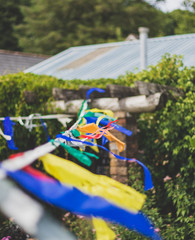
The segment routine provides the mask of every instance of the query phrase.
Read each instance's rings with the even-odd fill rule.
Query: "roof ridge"
[[[74,50],[84,48],[82,49],[89,48],[100,47],[102,48],[110,46],[114,46],[129,45],[137,44],[139,43],[139,39],[131,41],[127,41],[114,42],[104,43],[100,43],[81,46],[75,46],[70,48]],[[152,38],[148,38],[149,41],[158,41],[171,40],[182,39],[191,38],[195,38],[195,33],[191,33],[189,34],[183,34],[175,35],[163,36]]]
[[[0,50],[0,55],[1,53],[4,54],[9,54],[21,56],[28,56],[37,57],[48,58],[52,56],[48,55],[40,54],[32,53],[28,53],[24,52],[16,51],[1,49]]]
[[[188,34],[184,34],[174,35],[164,36],[152,38],[148,38],[148,40],[153,41],[155,41],[164,40],[162,41],[167,40],[171,40],[182,39],[195,38],[195,33],[192,33]]]

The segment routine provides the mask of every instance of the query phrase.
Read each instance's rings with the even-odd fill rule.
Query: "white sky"
[[[182,6],[182,4],[183,0],[165,0],[165,2],[160,2],[156,5],[157,7],[158,8],[165,12],[170,12],[176,9],[185,9]],[[154,3],[156,1],[152,0],[145,0],[150,3]]]
[[[165,3],[161,2],[163,3],[158,3],[158,7],[163,11],[166,12],[170,12],[176,9],[182,9],[182,4],[183,0],[165,0]]]

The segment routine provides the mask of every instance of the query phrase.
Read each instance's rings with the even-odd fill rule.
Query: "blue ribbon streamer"
[[[48,133],[47,128],[42,118],[41,120],[40,118],[41,122],[41,123],[43,127],[45,132],[46,132],[47,138],[47,142],[51,141],[50,140],[49,134]]]
[[[11,121],[10,117],[6,116],[8,117],[5,117],[4,121],[3,119],[4,133],[5,135],[9,135],[11,138],[11,140],[6,140],[7,142],[7,146],[8,144],[9,149],[14,150],[18,150],[18,149],[15,145],[13,138],[13,133],[14,135],[13,127],[11,126],[15,125],[15,123]]]
[[[90,96],[91,93],[95,91],[97,91],[101,93],[104,93],[105,91],[105,90],[98,88],[92,88],[88,90],[87,93],[87,100],[89,100]]]
[[[96,146],[103,149],[108,152],[110,153],[117,158],[121,160],[125,160],[129,161],[136,162],[143,167],[145,176],[145,186],[144,190],[146,191],[152,188],[153,188],[152,178],[149,170],[143,163],[138,160],[131,158],[126,158],[113,153],[105,147],[101,145],[95,144],[91,142],[83,141],[77,139],[71,138],[61,134],[59,134],[55,137],[58,138],[62,138],[68,141],[71,141],[80,142],[86,145],[92,146]]]
[[[133,135],[132,134],[132,131],[128,130],[121,126],[115,123],[112,123],[111,126],[112,126],[117,130],[129,136]],[[92,123],[96,123],[98,118],[96,117],[85,117],[86,121],[87,119],[87,124]],[[106,126],[107,125],[111,122],[109,120],[101,119],[100,123]]]
[[[87,194],[81,191],[74,187],[67,186],[57,181],[52,179],[54,181],[39,179],[21,170],[14,172],[7,171],[8,176],[9,176],[17,182],[24,188],[28,191],[33,194],[40,199],[57,207],[82,215],[89,217],[93,217],[102,218],[106,220],[120,224],[126,227],[153,239],[157,240],[161,239],[155,231],[153,226],[147,218],[140,212],[136,213],[132,213],[127,210],[117,206],[101,197],[96,196]]]
[[[109,140],[104,136],[102,136],[102,145],[105,145]]]

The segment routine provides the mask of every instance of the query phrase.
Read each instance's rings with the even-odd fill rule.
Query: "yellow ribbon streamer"
[[[93,108],[94,109],[90,109],[85,111],[86,113],[90,111],[91,112],[95,112],[100,113],[98,112],[103,113],[108,116],[113,118],[114,117],[114,113],[110,110],[101,109]]]
[[[43,163],[45,170],[51,175],[63,183],[69,184],[78,188],[83,191],[87,193],[93,194],[104,198],[117,205],[121,207],[126,208],[131,211],[136,212],[141,209],[145,200],[146,196],[138,192],[134,189],[128,186],[116,181],[115,180],[103,175],[96,175],[74,163],[51,154],[47,154],[39,158]]]
[[[116,234],[110,229],[104,220],[97,218],[93,218],[92,220],[94,227],[96,231],[96,240],[114,240],[116,238]]]
[[[98,118],[96,122],[97,127],[98,126],[101,120],[105,118],[105,116],[102,116],[98,117]]]
[[[96,146],[87,146],[89,147],[94,151],[98,153],[99,153],[99,148]],[[95,139],[94,138],[93,143],[97,145],[97,140]],[[87,139],[86,139],[85,141],[92,141]]]

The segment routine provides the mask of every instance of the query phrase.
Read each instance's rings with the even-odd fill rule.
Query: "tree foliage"
[[[182,10],[175,10],[169,14],[169,16],[172,20],[173,28],[173,34],[177,34],[194,33],[195,31],[195,11],[191,12],[192,11]]]
[[[90,0],[92,1],[82,0],[78,1],[74,0],[58,0],[54,1],[48,0],[32,0],[31,7],[23,7],[23,13],[25,17],[24,23],[18,26],[18,37],[20,42],[20,46],[26,51],[41,53],[53,54],[72,46],[100,43],[114,41],[123,40],[131,33],[137,34],[138,27],[143,26],[150,28],[150,36],[157,36],[162,33],[162,30],[164,14],[149,4],[142,0],[136,1],[132,1],[118,0],[114,1],[110,0]]]
[[[23,12],[24,12],[26,23],[18,28],[25,33],[23,38],[21,36],[21,42],[25,49],[33,47],[33,51],[37,51],[40,52],[42,48],[45,51],[51,51],[53,54],[56,49],[59,51],[68,47],[80,44],[87,44],[93,39],[90,39],[91,36],[101,42],[101,38],[108,38],[112,36],[112,28],[110,25],[108,31],[107,26],[106,18],[112,17],[109,10],[106,6],[97,6],[96,10],[97,14],[95,14],[95,1],[87,1],[83,0],[81,1],[77,1],[71,0],[66,2],[61,0],[53,1],[46,0],[38,1],[32,1],[32,8],[25,8]],[[98,16],[98,11],[102,11],[103,14]],[[98,23],[104,21],[104,26]],[[117,3],[116,1],[115,7]]]
[[[50,54],[54,54],[73,46],[118,41],[122,41],[130,34],[137,34],[140,26],[148,27],[150,29],[149,36],[152,37],[188,33],[194,32],[195,13],[194,10],[195,5],[192,0],[185,0],[184,3],[186,10],[177,10],[170,13],[164,13],[156,8],[156,4],[159,0],[143,1],[145,0],[93,0],[89,1],[85,0],[58,0],[54,1],[48,0],[12,0],[6,1],[0,0],[1,7],[0,12],[0,31],[1,37],[0,44],[0,48],[12,50],[22,50],[28,52]]]
[[[143,160],[149,167],[153,173],[153,179],[156,193],[153,207],[158,209],[157,211],[162,220],[160,228],[165,239],[191,239],[195,238],[194,221],[192,214],[195,210],[195,202],[194,198],[195,192],[194,170],[195,166],[194,161],[195,145],[194,147],[195,135],[194,113],[195,97],[195,90],[194,86],[195,76],[195,69],[184,67],[180,58],[172,58],[168,55],[163,58],[158,67],[152,67],[150,72],[146,72],[147,81],[174,86],[183,89],[185,95],[176,100],[173,96],[173,99],[168,101],[165,108],[152,114],[142,114],[139,119],[140,139],[139,141],[142,151],[144,151]]]
[[[14,34],[14,26],[22,22],[23,16],[20,10],[19,4],[20,0],[10,0],[8,1],[0,0],[0,45],[0,49],[18,50],[19,49],[18,44],[18,40]]]

